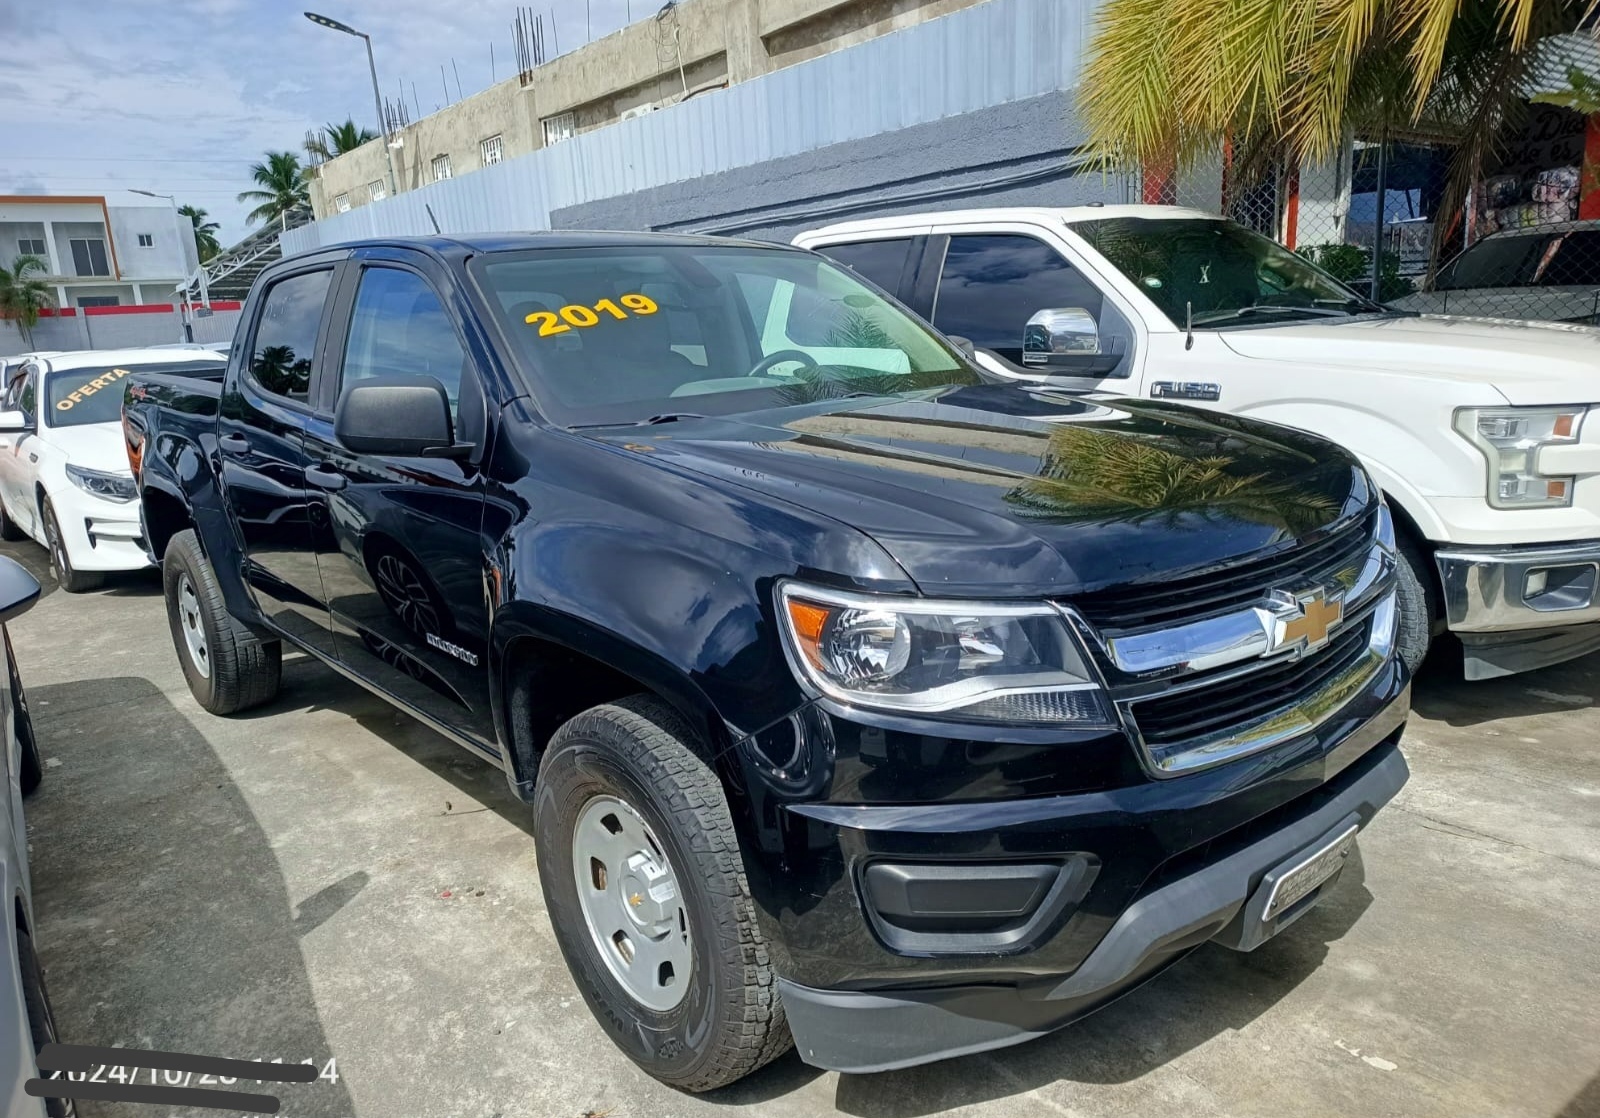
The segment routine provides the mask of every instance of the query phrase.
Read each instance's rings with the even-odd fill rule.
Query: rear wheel
[[[78,571],[72,566],[55,512],[49,498],[44,498],[42,508],[47,546],[52,571],[62,589],[70,593],[86,592],[99,588],[104,582],[104,572]]]
[[[23,997],[36,1058],[46,1043],[59,1043],[59,1036],[45,987],[43,969],[33,948],[31,937],[26,931],[18,929],[19,967]],[[77,1114],[75,1103],[68,1099],[51,1098],[44,1100],[46,1113],[51,1118],[73,1118]]]
[[[231,714],[269,701],[277,693],[281,676],[281,644],[276,641],[262,641],[228,613],[213,571],[191,529],[174,534],[165,551],[163,574],[167,609],[173,641],[192,693],[202,707],[214,714]]]
[[[723,1086],[763,1066],[791,1044],[765,943],[759,931],[728,806],[717,777],[691,746],[693,731],[671,707],[649,696],[637,696],[587,710],[564,725],[551,740],[541,764],[534,810],[540,879],[558,942],[585,1001],[614,1042],[649,1074],[681,1090],[704,1091]]]
[[[6,652],[11,664],[11,680],[14,732],[20,746],[21,758],[19,775],[20,791],[25,795],[31,793],[42,783],[43,765],[33,728],[24,690],[16,670],[8,636],[6,642]]]

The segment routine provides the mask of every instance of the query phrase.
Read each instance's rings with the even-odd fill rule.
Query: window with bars
[[[481,163],[485,166],[497,164],[503,160],[503,143],[502,136],[497,134],[481,141],[480,145]]]
[[[348,193],[342,193],[337,195],[334,201],[337,213],[344,213],[349,211],[351,207],[350,198]]]
[[[542,121],[543,136],[545,146],[549,146],[555,143],[571,138],[575,133],[575,114],[568,112],[547,118]]]
[[[439,181],[452,178],[451,157],[447,154],[440,154],[431,160],[432,180]]]
[[[381,179],[368,184],[369,201],[375,201],[384,199],[387,195],[386,189]]]

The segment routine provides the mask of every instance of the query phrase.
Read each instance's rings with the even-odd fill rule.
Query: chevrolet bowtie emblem
[[[1273,620],[1268,655],[1287,649],[1296,649],[1302,652],[1318,649],[1328,641],[1331,633],[1340,624],[1343,614],[1343,591],[1319,588],[1293,595],[1286,591],[1270,591],[1268,609]]]

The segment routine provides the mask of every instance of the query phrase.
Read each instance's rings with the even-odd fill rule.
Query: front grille
[[[1146,746],[1154,752],[1233,728],[1242,728],[1267,715],[1308,702],[1368,652],[1372,614],[1369,608],[1342,626],[1325,647],[1298,659],[1269,663],[1259,669],[1228,680],[1133,702],[1129,709]]]
[[[1138,629],[1191,621],[1253,605],[1271,588],[1292,590],[1332,579],[1339,572],[1352,568],[1359,572],[1373,543],[1374,513],[1323,538],[1291,547],[1265,558],[1233,566],[1219,572],[1170,580],[1144,586],[1127,586],[1074,597],[1069,605],[1105,636]]]

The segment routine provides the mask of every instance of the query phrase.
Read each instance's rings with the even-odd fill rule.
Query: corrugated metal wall
[[[422,234],[433,231],[424,207],[430,206],[444,232],[549,229],[551,211],[887,132],[1076,86],[1099,0],[991,0],[985,3],[627,121],[621,122],[476,172],[408,192],[288,232],[283,238],[285,253],[369,236]]]

